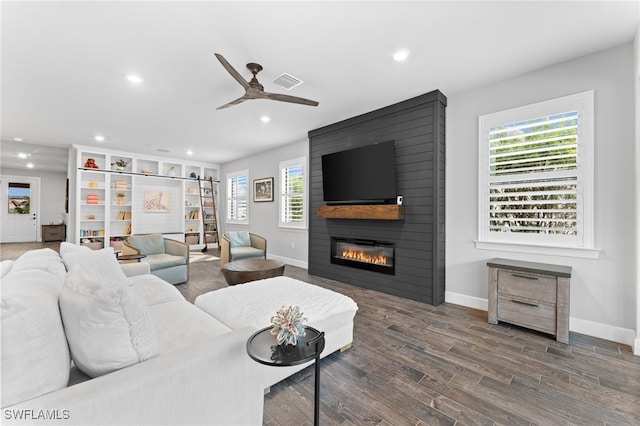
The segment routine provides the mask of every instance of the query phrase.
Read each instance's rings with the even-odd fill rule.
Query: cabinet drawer
[[[506,295],[498,295],[498,313],[497,311],[498,320],[529,328],[547,333],[556,334],[556,309],[555,304],[544,303]]]
[[[63,233],[61,229],[57,229],[53,230],[48,230],[45,232],[47,239],[62,239],[63,235]]]
[[[522,272],[503,270],[498,270],[497,290],[499,294],[509,295],[548,303],[556,305],[556,277],[543,276]]]

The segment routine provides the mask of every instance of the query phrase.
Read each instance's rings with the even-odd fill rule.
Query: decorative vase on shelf
[[[116,161],[111,163],[111,166],[113,166],[117,169],[115,170],[121,171],[125,170],[128,164],[128,162],[122,159],[120,159]]]

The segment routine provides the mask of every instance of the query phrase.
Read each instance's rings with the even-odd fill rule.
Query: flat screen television
[[[389,141],[324,155],[321,157],[322,163],[323,193],[324,201],[328,204],[356,204],[395,203],[396,190],[395,146],[393,141]]]

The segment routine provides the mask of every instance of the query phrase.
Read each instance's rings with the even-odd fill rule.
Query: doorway
[[[8,176],[2,176],[0,179],[0,207],[2,223],[0,227],[0,242],[4,243],[13,242],[33,242],[40,241],[38,237],[40,228],[39,224],[40,178],[36,177]]]

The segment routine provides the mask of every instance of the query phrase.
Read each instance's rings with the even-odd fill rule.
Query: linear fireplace
[[[388,242],[383,242],[371,240],[331,237],[331,263],[351,267],[387,274],[395,275],[395,244]]]

